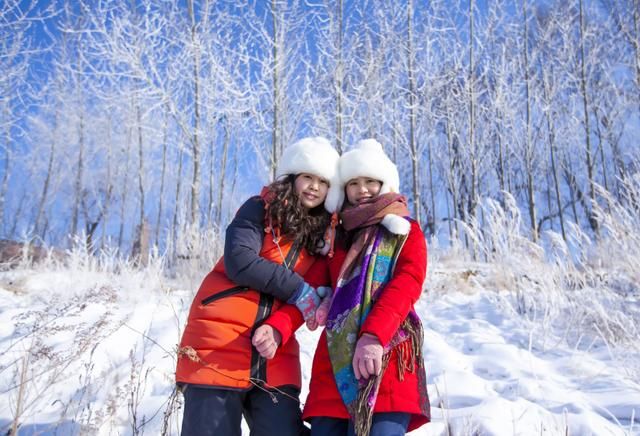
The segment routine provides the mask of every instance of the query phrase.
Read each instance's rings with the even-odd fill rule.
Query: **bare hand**
[[[282,338],[280,332],[276,329],[269,325],[265,324],[256,329],[252,338],[252,343],[255,347],[261,356],[267,359],[271,359],[275,356],[277,349],[281,342]]]

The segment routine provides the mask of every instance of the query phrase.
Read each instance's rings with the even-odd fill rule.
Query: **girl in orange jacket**
[[[285,150],[277,168],[277,180],[263,189],[260,196],[252,197],[242,205],[227,229],[223,256],[203,281],[193,301],[179,348],[176,372],[176,382],[183,392],[185,401],[181,435],[240,435],[242,415],[246,420],[253,435],[298,435],[303,430],[298,399],[301,381],[298,342],[294,339],[288,341],[277,358],[266,361],[251,344],[251,336],[264,337],[265,329],[258,328],[270,314],[287,302],[291,304],[288,308],[306,320],[314,318],[323,290],[312,287],[302,279],[315,260],[315,255],[327,249],[324,235],[330,218],[323,206],[329,186],[334,179],[338,154],[325,138],[304,138]]]

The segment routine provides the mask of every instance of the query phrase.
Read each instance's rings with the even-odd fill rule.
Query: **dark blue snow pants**
[[[368,436],[401,436],[405,435],[410,419],[410,414],[397,412],[388,412],[386,413],[374,413],[370,432]],[[326,417],[315,417],[311,419],[311,436],[354,436],[354,429],[352,421],[346,419],[342,419]]]
[[[277,392],[271,392],[277,400],[277,404],[272,400],[272,396],[263,390],[255,387],[247,391],[240,391],[200,387],[187,385],[183,392],[185,400],[181,436],[241,436],[241,422],[243,414],[250,429],[250,436],[270,436],[274,435],[291,436],[300,436],[309,431],[302,424],[299,402]],[[295,398],[299,398],[299,390],[292,386],[285,386],[278,389]]]

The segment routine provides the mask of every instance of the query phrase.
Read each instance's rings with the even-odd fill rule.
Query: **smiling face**
[[[307,173],[301,173],[296,176],[295,183],[295,190],[299,198],[301,206],[311,209],[321,205],[325,201],[329,186],[329,182],[323,178]]]
[[[377,197],[380,192],[382,185],[382,181],[367,177],[358,177],[348,181],[345,189],[348,202],[352,205],[357,205],[365,200]]]

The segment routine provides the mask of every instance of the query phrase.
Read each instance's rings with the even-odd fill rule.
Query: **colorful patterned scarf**
[[[392,349],[396,348],[401,381],[406,370],[415,371],[413,363],[417,361],[421,371],[418,375],[424,374],[422,355],[422,327],[418,316],[412,311],[384,350],[381,376],[373,376],[366,380],[357,380],[353,371],[352,362],[360,329],[372,306],[392,276],[397,259],[408,235],[394,235],[378,224],[387,213],[395,213],[401,216],[408,215],[405,198],[397,194],[385,194],[342,213],[343,225],[347,230],[357,232],[341,269],[331,305],[326,326],[329,354],[338,390],[353,421],[357,435],[368,435],[370,428],[375,404],[382,376],[388,365]]]

